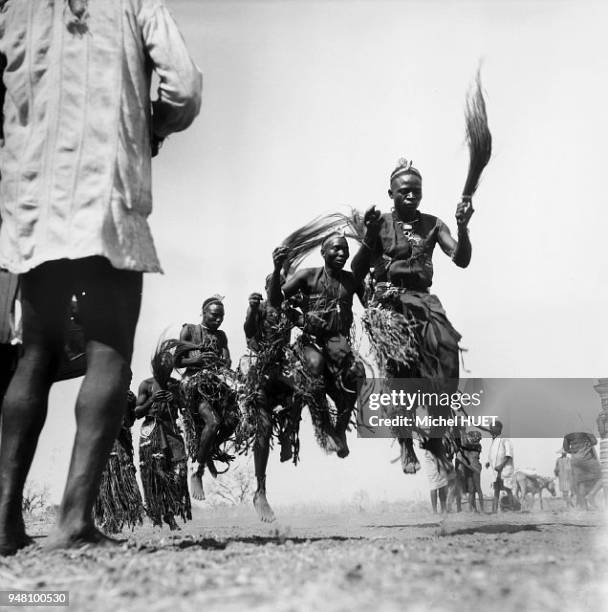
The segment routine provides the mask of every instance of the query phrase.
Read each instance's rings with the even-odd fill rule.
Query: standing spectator
[[[559,488],[562,497],[569,508],[573,505],[572,500],[573,490],[571,461],[564,449],[560,450],[560,456],[557,460],[555,465],[554,474],[558,479]]]
[[[21,509],[23,488],[46,416],[49,390],[58,368],[63,347],[65,322],[72,294],[77,296],[79,316],[84,332],[88,368],[76,404],[77,429],[66,486],[50,546],[67,547],[93,543],[112,543],[94,527],[92,512],[101,476],[125,412],[134,335],[140,309],[143,272],[159,272],[160,268],[147,220],[151,210],[151,158],[166,135],[187,128],[199,112],[202,82],[200,73],[190,58],[177,27],[162,0],[4,0],[0,16],[0,50],[6,94],[4,102],[4,145],[0,162],[0,217],[0,266],[20,275],[24,352],[5,396],[0,444],[0,554],[11,554],[31,541],[26,534]],[[154,69],[159,79],[158,100],[150,101],[151,74]]]
[[[593,448],[597,444],[597,440],[593,434],[582,432],[575,432],[565,435],[563,442],[563,450],[571,455],[572,474],[577,506],[581,508],[587,508],[594,505],[595,496],[602,486],[600,463]]]
[[[438,510],[438,501],[439,499],[440,510],[442,514],[447,512],[447,503],[448,487],[450,479],[450,471],[449,466],[431,452],[425,448],[421,447],[420,459],[422,468],[428,480],[430,491],[430,497],[433,514],[436,514]]]
[[[489,452],[488,462],[486,462],[486,468],[490,467],[495,471],[494,492],[494,498],[492,506],[492,513],[497,513],[501,490],[505,492],[507,496],[505,508],[514,508],[513,485],[514,463],[513,448],[510,440],[501,436],[503,428],[502,422],[496,420],[494,425],[490,427],[490,432],[492,436],[492,440]]]

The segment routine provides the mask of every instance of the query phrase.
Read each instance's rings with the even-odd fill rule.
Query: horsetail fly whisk
[[[467,95],[465,110],[466,139],[469,152],[469,167],[463,191],[463,199],[471,199],[477,189],[482,172],[490,160],[492,149],[492,136],[488,126],[486,106],[481,83],[480,70],[478,70],[474,84]]]

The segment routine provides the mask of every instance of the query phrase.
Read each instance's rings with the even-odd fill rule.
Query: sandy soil
[[[195,519],[176,534],[146,526],[128,534],[128,542],[117,548],[47,553],[35,545],[8,559],[0,559],[0,588],[70,590],[71,610],[130,610],[150,612],[164,610],[345,610],[587,610],[600,611],[608,608],[606,587],[608,552],[602,541],[602,515],[559,511],[475,516],[465,513],[441,520],[430,514],[349,509],[338,512],[280,511],[280,521],[269,526],[259,523],[249,507],[196,511]],[[28,527],[41,545],[49,526],[35,522]]]

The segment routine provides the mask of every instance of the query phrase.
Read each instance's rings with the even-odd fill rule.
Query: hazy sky
[[[474,255],[468,270],[458,269],[437,249],[434,287],[455,327],[462,333],[466,367],[474,377],[599,377],[608,375],[606,249],[604,245],[608,211],[603,181],[608,139],[605,34],[607,8],[605,2],[473,2],[438,0],[428,2],[167,0],[194,58],[205,75],[202,114],[189,131],[169,138],[154,164],[154,208],[151,224],[165,274],[146,277],[143,306],[136,340],[133,389],[149,372],[149,360],[160,333],[176,334],[182,322],[198,321],[202,299],[216,292],[226,296],[226,330],[235,362],[245,347],[242,325],[249,292],[260,289],[271,266],[271,251],[290,231],[318,214],[348,205],[363,209],[373,203],[389,211],[388,176],[399,156],[411,158],[423,174],[423,210],[439,216],[455,231],[454,211],[466,176],[463,109],[465,94],[480,60],[495,151],[474,201],[476,212],[469,226]],[[302,464],[295,468],[272,459],[269,476],[271,499],[279,504],[305,500],[340,501],[362,488],[377,500],[427,494],[424,476],[406,477],[389,460],[398,454],[389,441],[353,440],[348,460],[323,455],[313,440],[308,417],[302,425]],[[60,494],[69,456],[67,440],[74,432],[73,405],[76,383],[57,385],[31,478],[50,484],[55,498]],[[551,473],[560,441],[517,440],[516,463]]]

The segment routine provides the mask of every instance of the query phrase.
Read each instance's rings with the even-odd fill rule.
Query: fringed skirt
[[[272,448],[277,439],[281,448],[281,461],[292,460],[296,465],[299,460],[299,432],[302,404],[294,384],[292,372],[294,367],[287,362],[287,347],[280,352],[280,361],[277,361],[277,351],[273,348],[272,353],[263,351],[246,355],[241,358],[239,368],[238,400],[241,416],[235,438],[237,451],[241,454],[246,454],[257,445],[268,439]]]
[[[363,322],[373,351],[378,359],[381,370],[388,379],[422,379],[429,382],[422,391],[441,393],[453,393],[457,391],[459,374],[459,343],[461,336],[451,324],[437,296],[421,291],[408,290],[386,283],[378,283],[372,300],[364,315]],[[385,411],[386,416],[415,416],[415,409],[405,412],[405,408],[389,406]],[[429,416],[451,416],[451,407],[438,406],[428,409]],[[393,430],[396,437],[412,437],[413,430],[409,427],[398,427]],[[422,432],[431,435],[432,431]],[[443,435],[443,431],[436,434]]]
[[[406,290],[386,283],[378,283],[371,306],[366,312],[364,320],[374,351],[385,358],[388,376],[398,378],[447,379],[457,380],[459,376],[459,343],[461,336],[450,323],[439,299],[434,295],[421,291]],[[388,318],[378,313],[378,309],[391,311],[395,316]]]
[[[136,479],[136,472],[131,456],[117,440],[102,475],[99,493],[94,508],[94,520],[106,533],[119,533],[125,525],[132,529],[138,524],[143,524],[144,509],[141,496]]]
[[[181,436],[173,432],[159,419],[147,418],[141,428],[139,452],[140,460],[140,467],[146,511],[155,526],[162,526],[163,520],[169,517],[180,516],[184,522],[192,519],[191,510],[191,503],[187,481],[187,468],[185,448]]]
[[[182,379],[180,389],[182,397],[182,420],[187,453],[193,462],[197,461],[200,437],[204,424],[198,410],[201,401],[206,401],[214,409],[220,420],[220,427],[218,438],[222,442],[214,447],[211,452],[211,461],[221,461],[227,463],[233,458],[220,448],[228,439],[234,440],[234,433],[238,426],[240,419],[240,413],[237,399],[235,373],[225,368],[201,370],[192,375]]]

